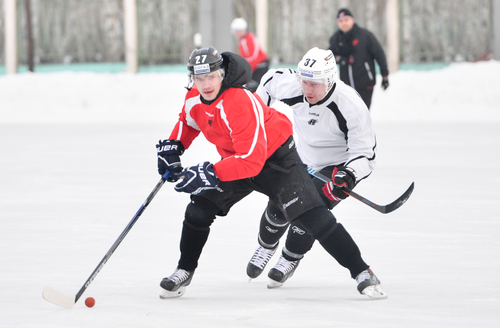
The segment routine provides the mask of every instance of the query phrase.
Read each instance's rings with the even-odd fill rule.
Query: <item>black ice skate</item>
[[[160,284],[162,289],[160,293],[160,298],[164,299],[169,298],[181,297],[184,294],[186,286],[188,286],[190,283],[194,274],[194,271],[188,271],[181,269],[177,268],[173,274],[167,278],[163,278]]]
[[[370,268],[361,272],[356,278],[358,284],[357,288],[360,293],[374,299],[380,299],[387,298],[387,294],[382,290],[379,280]]]
[[[252,257],[247,266],[247,274],[250,278],[250,280],[256,278],[260,275],[271,258],[275,253],[277,249],[278,245],[277,244],[274,248],[270,249],[265,248],[261,246],[257,247]]]
[[[282,286],[288,278],[291,278],[299,264],[300,260],[294,261],[289,261],[282,256],[280,256],[278,263],[269,271],[268,276],[270,278],[268,284],[267,288],[277,288]]]

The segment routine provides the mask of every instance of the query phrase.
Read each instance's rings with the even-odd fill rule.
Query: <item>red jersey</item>
[[[252,33],[248,32],[239,40],[239,54],[247,60],[250,64],[252,68],[252,72],[256,70],[258,64],[268,59],[267,54],[264,52],[255,36]]]
[[[186,150],[201,131],[208,141],[215,145],[219,154],[224,159],[214,164],[214,170],[220,181],[229,181],[253,177],[259,174],[263,167],[265,162],[292,134],[292,124],[285,115],[263,104],[262,100],[246,89],[238,88],[230,88],[225,91],[213,102],[209,105],[202,103],[199,91],[195,87],[187,92],[183,109],[179,116],[179,120],[173,130],[169,139],[174,140],[180,140]]]

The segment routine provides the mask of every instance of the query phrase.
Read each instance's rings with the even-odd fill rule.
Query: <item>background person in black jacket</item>
[[[385,91],[389,85],[388,78],[389,71],[388,70],[386,57],[382,47],[371,32],[357,25],[352,14],[349,10],[344,8],[339,10],[337,17],[337,24],[339,28],[330,39],[330,50],[333,52],[340,67],[340,80],[354,88],[361,96],[368,108],[370,108],[374,85],[376,84],[375,64],[373,60],[376,60],[383,78],[382,83],[382,87]]]

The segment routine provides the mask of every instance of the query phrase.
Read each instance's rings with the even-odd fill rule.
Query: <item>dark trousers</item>
[[[370,109],[373,92],[373,86],[371,86],[371,87],[359,89],[356,89],[356,90],[359,94],[369,109]]]
[[[261,218],[258,241],[260,245],[266,248],[274,248],[288,229],[288,232],[282,254],[287,260],[291,261],[300,260],[312,247],[315,241],[314,237],[299,220],[294,220],[289,224],[287,219],[275,204],[269,201],[268,206]],[[342,225],[338,223],[335,229],[329,237],[331,245],[322,245],[341,265],[349,270],[353,278],[369,266],[361,258],[360,250],[352,238]],[[322,190],[325,182],[315,177],[311,177],[312,181],[316,188],[317,192],[320,196],[328,209],[333,209],[341,201],[332,201],[325,196]],[[323,175],[331,177],[335,166],[329,166],[320,171]]]
[[[252,80],[257,81],[255,82],[260,83],[262,77],[269,69],[269,60],[266,60],[258,65],[256,69],[253,73],[252,76]]]
[[[285,216],[291,220],[296,219],[316,208],[321,210],[311,218],[307,214],[304,218],[316,222],[310,225],[319,232],[326,231],[335,224],[335,219],[325,207],[297,153],[294,141],[292,136],[269,157],[260,173],[256,177],[231,181],[221,181],[218,189],[209,190],[199,195],[191,196],[191,201],[186,209],[181,240],[181,256],[178,267],[185,270],[192,271],[197,267],[199,258],[210,231],[210,227],[217,216],[224,216],[228,214],[232,206],[254,191],[264,194],[281,209]]]
[[[263,75],[269,70],[269,60],[266,60],[258,65],[255,71],[253,72],[251,81],[247,83],[247,87],[251,92],[255,92],[261,80]]]

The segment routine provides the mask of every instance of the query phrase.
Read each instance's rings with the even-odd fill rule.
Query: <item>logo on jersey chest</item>
[[[318,119],[314,118],[313,118],[308,121],[308,125],[316,125],[314,124],[318,123]],[[310,112],[307,114],[318,117],[321,115],[318,113]]]
[[[208,125],[211,126],[212,126],[213,122],[213,120],[214,114],[210,113],[206,111],[205,110],[205,114],[209,117],[208,120]]]

